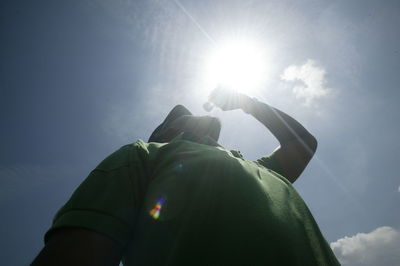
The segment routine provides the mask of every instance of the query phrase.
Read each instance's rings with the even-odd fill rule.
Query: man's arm
[[[253,99],[244,94],[233,92],[229,90],[221,88],[216,88],[211,94],[209,100],[219,107],[223,110],[241,109],[250,114],[267,127],[270,131],[279,141],[280,145],[274,152],[274,157],[277,159],[285,177],[292,183],[298,178],[313,156],[317,147],[317,141],[314,136],[309,133],[301,124],[291,117],[283,112],[266,104]]]
[[[146,189],[147,176],[146,171],[147,154],[142,142],[138,141],[134,144],[125,145],[104,159],[87,177],[74,192],[70,198],[56,214],[51,227],[44,236],[45,246],[33,263],[33,265],[118,265],[121,258],[122,252],[132,239],[137,214],[143,201],[143,194]]]
[[[90,266],[115,266],[119,265],[122,255],[122,249],[117,242],[110,238],[94,231],[77,228],[65,228],[57,230],[53,233],[43,249],[32,263],[31,266],[47,266],[54,265],[63,266],[72,265],[79,266],[83,265]]]

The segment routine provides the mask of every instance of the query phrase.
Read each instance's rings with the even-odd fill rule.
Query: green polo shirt
[[[77,189],[69,200],[56,214],[52,228],[46,233],[45,242],[55,229],[63,227],[77,227],[89,229],[108,236],[121,244],[125,251],[123,259],[125,265],[339,265],[336,259],[304,202],[291,184],[279,174],[280,170],[273,156],[262,158],[256,161],[244,160],[239,153],[207,144],[202,140],[190,138],[183,134],[170,143],[146,143],[140,140],[133,144],[124,146],[101,162]]]

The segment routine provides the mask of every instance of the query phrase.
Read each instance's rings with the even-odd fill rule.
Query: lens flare
[[[161,197],[157,202],[155,206],[150,210],[149,214],[156,220],[160,217],[160,212],[165,201],[165,197]]]

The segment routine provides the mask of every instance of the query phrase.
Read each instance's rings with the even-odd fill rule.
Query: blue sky
[[[91,170],[106,156],[121,146],[140,138],[145,140],[175,104],[183,103],[196,114],[206,114],[202,107],[210,88],[204,77],[204,63],[215,45],[227,39],[243,39],[258,43],[268,53],[265,61],[268,71],[260,89],[249,94],[288,113],[304,124],[318,139],[319,147],[316,155],[295,186],[310,208],[322,231],[343,265],[397,265],[400,260],[400,211],[399,145],[398,136],[399,127],[400,41],[400,4],[396,1],[195,1],[184,0],[116,1],[95,0],[73,1],[6,1],[0,2],[0,117],[1,127],[0,172],[0,208],[2,215],[0,230],[0,261],[8,265],[27,265],[42,247],[43,235],[50,225],[54,214]],[[278,142],[252,118],[238,111],[226,113],[214,109],[211,114],[221,118],[223,126],[220,141],[224,147],[241,150],[246,159],[255,159],[272,151]]]

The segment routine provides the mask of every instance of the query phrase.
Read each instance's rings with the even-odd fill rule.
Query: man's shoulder
[[[95,169],[98,170],[108,171],[130,165],[130,164],[135,163],[141,162],[147,158],[149,153],[151,149],[154,149],[154,147],[151,147],[153,143],[147,143],[140,139],[132,143],[123,145],[118,149],[105,158]]]

